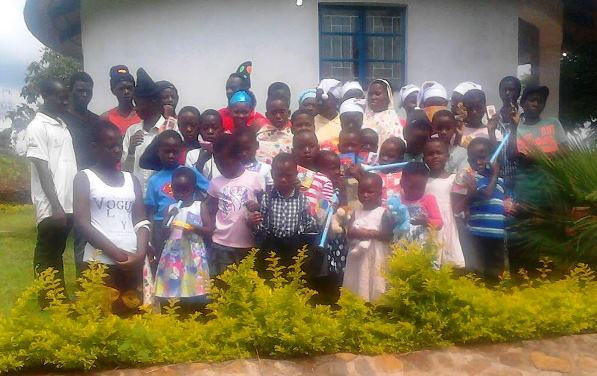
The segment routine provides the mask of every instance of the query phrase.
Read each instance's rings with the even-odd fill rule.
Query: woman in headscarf
[[[298,100],[299,108],[307,111],[314,117],[318,115],[317,104],[317,98],[316,89],[311,88],[306,90],[301,93]]]
[[[228,114],[226,119],[222,115],[223,124],[226,131],[231,132],[235,129],[240,127],[253,126],[257,127],[257,129],[267,123],[267,119],[262,115],[255,111],[256,102],[254,94],[248,90],[239,90],[231,95],[228,102],[227,112]]]
[[[235,123],[243,123],[250,126],[254,125],[258,128],[267,123],[267,119],[262,114],[255,111],[256,103],[255,96],[250,90],[251,85],[250,76],[252,69],[252,62],[248,61],[241,64],[236,71],[230,75],[226,83],[226,94],[228,101],[228,106],[219,110],[225,132],[230,133],[235,129]],[[237,111],[236,122],[231,112],[231,108],[230,103],[233,95],[240,91],[245,93],[252,99],[245,101],[246,96],[240,96],[235,99],[236,103],[243,103],[251,108],[247,114],[245,109]],[[245,106],[239,105],[239,109]]]
[[[392,87],[388,81],[383,79],[375,79],[369,86],[367,94],[367,102],[363,127],[372,129],[379,135],[379,145],[383,144],[385,140],[391,137],[396,137],[403,138],[403,126],[399,117],[394,108],[393,93]]]

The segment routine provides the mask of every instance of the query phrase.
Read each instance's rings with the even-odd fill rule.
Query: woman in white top
[[[74,210],[75,224],[83,236],[88,242],[85,248],[84,259],[85,264],[96,262],[106,265],[108,277],[106,284],[119,291],[119,296],[112,306],[113,313],[124,314],[135,312],[141,302],[140,294],[143,278],[142,270],[150,235],[149,223],[146,219],[141,186],[137,179],[130,173],[121,171],[117,168],[122,152],[122,142],[118,128],[107,121],[102,121],[95,125],[91,146],[96,150],[96,163],[92,168],[83,170],[76,175],[74,181]]]

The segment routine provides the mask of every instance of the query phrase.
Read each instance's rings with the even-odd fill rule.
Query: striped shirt
[[[469,207],[470,215],[468,221],[468,228],[472,235],[491,238],[504,238],[505,233],[504,229],[505,225],[504,194],[503,179],[499,177],[497,183],[492,195],[488,200],[479,193],[471,201]],[[477,191],[484,190],[491,180],[491,176],[486,176],[476,173],[474,177],[477,189]]]

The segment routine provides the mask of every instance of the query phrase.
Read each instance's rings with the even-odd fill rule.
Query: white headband
[[[364,113],[365,101],[362,99],[352,98],[350,98],[341,103],[339,111],[340,114],[347,112],[357,112]]]

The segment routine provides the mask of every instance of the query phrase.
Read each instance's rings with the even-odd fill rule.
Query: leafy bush
[[[518,239],[522,248],[531,260],[535,260],[542,256],[547,255],[556,261],[558,265],[566,268],[575,263],[582,262],[594,265],[597,261],[597,148],[594,139],[585,143],[571,141],[568,151],[556,157],[538,152],[534,155],[538,171],[544,178],[543,188],[546,192],[546,199],[549,204],[545,207],[537,207],[530,204],[528,208],[529,217],[516,224],[515,229],[519,234]]]
[[[97,265],[85,272],[75,302],[66,302],[61,289],[55,279],[55,271],[48,270],[23,293],[8,316],[0,318],[0,372],[34,368],[87,369],[102,367],[197,361],[218,361],[235,358],[260,357],[290,357],[336,352],[359,352],[364,353],[401,352],[460,343],[498,342],[586,332],[597,329],[597,283],[591,270],[584,265],[577,266],[563,279],[553,282],[548,279],[549,265],[545,260],[538,279],[532,280],[522,272],[522,285],[506,277],[496,288],[488,288],[472,277],[456,277],[450,268],[432,269],[433,250],[405,242],[396,244],[386,272],[389,290],[376,304],[369,304],[349,292],[344,292],[336,309],[308,304],[314,292],[306,287],[301,269],[306,253],[300,252],[293,266],[284,269],[273,255],[269,258],[273,278],[266,282],[254,271],[255,253],[251,254],[238,265],[229,267],[212,287],[213,302],[208,305],[210,312],[207,316],[198,313],[186,318],[180,318],[173,300],[162,315],[146,312],[127,319],[110,314],[109,307],[115,292],[101,284],[105,274],[104,266]],[[51,302],[47,310],[39,313],[34,306],[39,291],[46,291]]]

